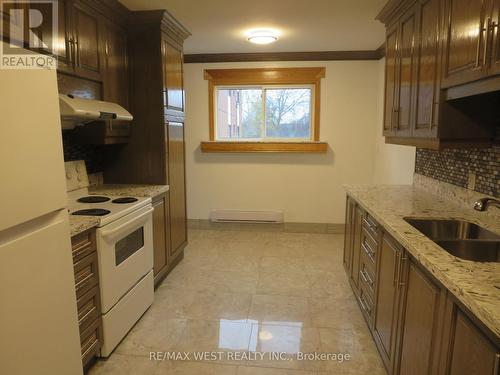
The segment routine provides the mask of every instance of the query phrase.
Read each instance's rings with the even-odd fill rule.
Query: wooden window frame
[[[201,142],[201,152],[326,152],[328,148],[328,143],[319,141],[320,129],[320,111],[321,79],[325,77],[325,67],[299,67],[297,68],[260,68],[238,69],[208,69],[204,71],[204,79],[208,81],[209,107],[209,142]],[[216,86],[239,86],[251,85],[261,86],[270,85],[313,85],[313,118],[311,129],[313,134],[311,141],[260,141],[254,142],[242,140],[218,141],[215,137],[215,131],[216,123],[214,107],[216,90]]]

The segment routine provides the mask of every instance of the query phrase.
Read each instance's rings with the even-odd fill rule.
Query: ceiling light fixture
[[[278,33],[272,30],[256,30],[251,32],[250,32],[248,37],[248,41],[255,44],[269,44],[274,42],[278,40]]]

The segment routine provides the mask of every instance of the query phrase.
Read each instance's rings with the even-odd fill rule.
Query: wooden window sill
[[[256,153],[260,152],[277,153],[326,153],[328,149],[328,143],[324,142],[308,141],[310,142],[250,142],[240,141],[236,142],[230,141],[202,141],[200,146],[202,152],[207,153]]]

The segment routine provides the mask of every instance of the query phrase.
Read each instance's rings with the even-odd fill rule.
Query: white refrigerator
[[[19,375],[82,375],[79,334],[68,218],[64,168],[56,73],[52,70],[0,70],[0,374]]]

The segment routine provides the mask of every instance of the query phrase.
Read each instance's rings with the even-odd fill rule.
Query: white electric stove
[[[81,188],[68,193],[68,206],[70,215],[85,216],[96,216],[99,220],[98,228],[104,226],[118,219],[135,211],[140,208],[151,204],[151,198],[147,197],[130,197],[103,195],[90,195],[87,188]]]
[[[92,216],[99,219],[96,238],[103,331],[103,343],[100,355],[107,358],[118,344],[152,303],[154,297],[153,262],[152,198],[144,197],[131,197],[96,195],[90,195],[88,191],[89,183],[84,161],[65,162],[66,170],[69,214],[75,216]]]

